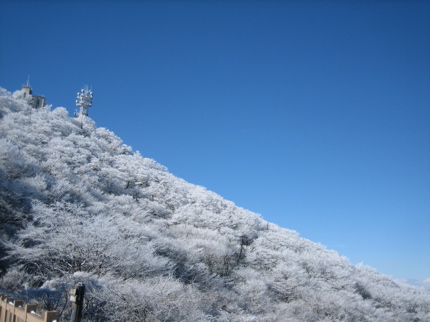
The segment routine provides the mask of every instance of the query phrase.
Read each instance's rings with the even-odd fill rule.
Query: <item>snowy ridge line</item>
[[[215,193],[176,177],[160,164],[135,152],[111,131],[96,126],[94,121],[85,115],[78,118],[69,117],[67,109],[60,107],[52,110],[48,105],[34,110],[22,96],[22,92],[10,93],[0,88],[0,289],[8,290],[18,298],[35,301],[46,308],[53,307],[60,308],[60,321],[71,315],[67,302],[69,290],[79,281],[86,285],[83,319],[87,321],[245,321],[250,322],[309,321],[430,321],[430,294],[422,289],[402,284],[364,265],[354,265],[335,251],[301,237],[298,233],[267,222],[257,214],[239,207]]]

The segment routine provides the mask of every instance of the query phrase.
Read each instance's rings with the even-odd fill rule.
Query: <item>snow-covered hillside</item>
[[[80,280],[87,285],[85,315],[86,321],[383,321],[430,321],[430,294],[422,289],[400,284],[369,267],[355,266],[335,252],[301,237],[295,232],[264,221],[256,214],[243,209],[202,187],[190,184],[169,173],[165,167],[134,152],[109,130],[98,128],[89,117],[70,118],[65,107],[32,109],[18,91],[12,94],[0,88],[0,290],[28,300],[35,299],[49,308],[61,310],[63,321],[70,317],[67,293],[70,287]]]

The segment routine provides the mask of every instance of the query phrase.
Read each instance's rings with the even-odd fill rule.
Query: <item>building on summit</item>
[[[32,91],[31,87],[27,84],[22,86],[23,96],[23,98],[28,100],[29,103],[32,107],[37,109],[38,108],[44,107],[46,104],[46,100],[44,96],[40,96],[32,95]]]

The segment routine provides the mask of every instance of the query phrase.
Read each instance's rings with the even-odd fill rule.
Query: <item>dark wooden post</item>
[[[84,300],[85,286],[83,283],[77,283],[74,288],[71,289],[69,293],[70,296],[69,299],[72,303],[72,311],[71,322],[79,322],[82,320],[83,300]]]

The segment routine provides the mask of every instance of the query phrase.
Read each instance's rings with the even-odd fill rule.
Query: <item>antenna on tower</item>
[[[30,75],[28,75],[28,77],[26,85],[28,87],[30,87]]]
[[[92,90],[88,89],[88,88],[87,84],[81,91],[77,93],[76,106],[80,109],[78,113],[74,113],[77,117],[79,115],[88,116],[88,108],[92,106],[92,102],[93,96]]]

